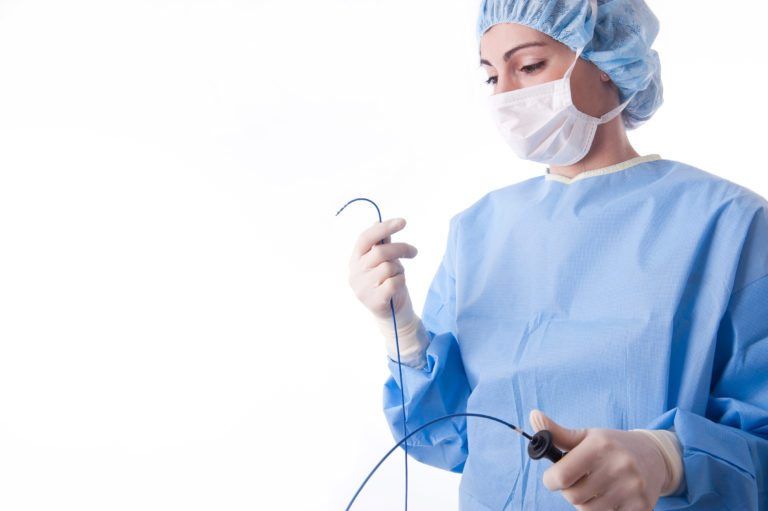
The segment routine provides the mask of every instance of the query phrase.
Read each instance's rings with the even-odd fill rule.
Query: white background
[[[413,301],[419,311],[444,248],[449,218],[490,191],[543,173],[545,167],[517,160],[492,127],[481,102],[490,91],[477,64],[474,0],[253,0],[249,1],[179,0],[0,0],[0,510],[342,510],[367,472],[393,442],[381,408],[382,386],[388,374],[383,339],[347,284],[347,262],[357,234],[377,220],[373,207],[357,202],[335,217],[343,203],[360,195],[377,201],[385,218],[405,217],[409,224],[394,239],[417,245],[420,255],[404,262]],[[765,25],[768,7],[761,2],[740,3],[737,11],[710,0],[651,0],[662,27],[655,46],[661,53],[666,103],[651,121],[630,136],[638,151],[689,163],[767,195]],[[459,476],[411,462],[412,510],[456,509]],[[369,484],[355,510],[402,510],[402,456],[399,452]]]

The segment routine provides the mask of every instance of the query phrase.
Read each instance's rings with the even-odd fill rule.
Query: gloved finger
[[[600,452],[588,438],[567,453],[567,455],[546,470],[543,475],[543,482],[546,487],[552,491],[560,490],[571,487],[584,476],[596,470],[601,457]]]
[[[555,422],[541,411],[534,409],[529,413],[529,420],[533,428],[537,431],[544,429],[548,430],[552,433],[555,444],[561,449],[569,451],[575,448],[587,436],[587,429],[569,429],[561,426]]]
[[[363,269],[371,269],[386,261],[392,261],[401,258],[412,258],[416,256],[418,251],[414,246],[407,243],[400,242],[374,246],[365,254],[359,259]]]
[[[404,218],[395,218],[380,222],[377,222],[365,230],[360,234],[353,250],[353,254],[358,257],[362,256],[383,239],[398,231],[402,230],[405,226],[406,222]]]
[[[541,430],[546,429],[546,423],[544,418],[544,414],[538,410],[534,409],[529,414],[529,421],[535,433]]]
[[[574,506],[578,511],[600,511],[626,509],[638,509],[648,510],[648,507],[622,507],[628,504],[626,501],[624,488],[619,483],[606,487],[604,492],[598,495],[594,498],[583,504]]]
[[[390,299],[394,298],[399,291],[405,287],[405,278],[404,274],[397,274],[384,280],[375,290],[380,306],[384,307],[389,305]],[[395,305],[396,312],[399,308],[397,302]]]
[[[396,259],[392,261],[384,261],[371,270],[373,277],[375,286],[379,286],[387,279],[399,274],[404,274],[404,268],[402,264],[399,260]]]
[[[596,470],[584,476],[571,486],[562,490],[562,496],[572,504],[577,505],[581,505],[607,492],[610,487],[617,482],[611,479],[610,474],[603,466],[599,466]]]

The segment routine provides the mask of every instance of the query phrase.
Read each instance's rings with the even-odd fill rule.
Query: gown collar
[[[571,178],[557,174],[551,174],[549,168],[546,169],[545,180],[561,182],[565,184],[570,184],[577,181],[591,177],[599,176],[609,174],[630,168],[631,167],[643,163],[661,159],[660,155],[656,154],[650,154],[643,156],[639,156],[616,164],[601,168],[592,170],[584,171]]]

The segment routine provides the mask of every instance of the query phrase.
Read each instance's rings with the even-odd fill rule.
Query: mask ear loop
[[[563,77],[563,79],[567,80],[570,87],[570,79],[572,72],[575,67],[576,63],[578,62],[579,58],[582,53],[584,48],[583,47],[576,50],[576,54],[574,59],[569,67],[565,73]]]
[[[586,45],[576,50],[576,56],[573,61],[571,65],[563,77],[570,79],[570,76],[574,68]],[[594,18],[593,27],[593,39],[597,20],[597,15],[598,9],[597,0],[589,0],[590,5],[592,13],[592,17]]]
[[[635,92],[625,101],[599,118],[598,124],[603,124],[608,122],[612,120],[621,113],[632,100],[635,96],[637,92]]]
[[[632,100],[637,92],[634,92],[628,99],[616,107],[600,117],[598,120],[598,124],[603,124],[612,120],[621,113]],[[590,5],[593,18],[594,16],[593,33],[593,39],[597,24],[598,6],[598,0],[589,0]],[[583,49],[582,47],[577,53],[577,60]]]

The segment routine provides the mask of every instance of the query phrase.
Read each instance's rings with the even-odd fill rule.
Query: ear
[[[611,81],[609,76],[604,72],[602,72],[601,71],[600,76],[601,81],[605,82],[609,82]]]

